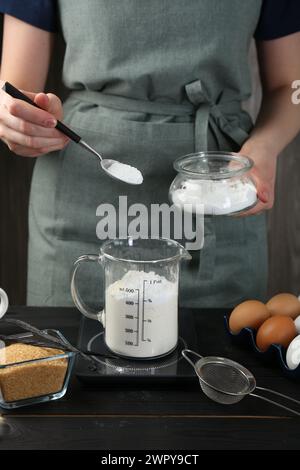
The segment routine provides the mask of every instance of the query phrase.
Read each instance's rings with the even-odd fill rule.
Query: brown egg
[[[292,294],[286,293],[282,293],[277,295],[276,295],[269,300],[266,305],[270,312],[271,316],[276,315],[285,315],[290,317],[294,319],[300,315],[300,302],[296,296]]]
[[[296,328],[293,320],[289,316],[276,315],[266,320],[260,327],[257,333],[256,338],[256,343],[258,348],[262,351],[266,351],[271,344],[279,344],[287,348],[291,342],[297,334]]]
[[[239,333],[242,328],[249,327],[256,329],[260,327],[260,326],[266,319],[270,317],[270,313],[266,307],[262,302],[255,300],[249,300],[243,302],[236,307],[235,307],[230,316],[229,320],[229,324],[230,330],[234,333]]]

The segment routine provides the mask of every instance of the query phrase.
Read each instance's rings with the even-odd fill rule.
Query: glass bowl
[[[67,351],[62,353],[57,353],[53,347],[46,347],[49,352],[49,356],[35,359],[11,362],[5,359],[9,346],[15,345],[15,348],[22,347],[31,341],[40,341],[34,334],[27,332],[21,334],[9,336],[6,342],[1,341],[0,348],[0,407],[7,409],[14,409],[20,407],[59,399],[65,395],[69,382],[75,358],[76,353]],[[64,342],[66,341],[63,335],[58,330],[42,330],[45,332],[51,334]],[[50,353],[53,348],[53,354]]]
[[[185,212],[199,213],[206,215],[232,215],[247,210],[256,205],[257,201],[257,192],[255,184],[249,173],[254,164],[250,158],[235,153],[225,152],[213,151],[196,153],[181,157],[174,162],[174,167],[178,174],[170,186],[169,195],[170,202]]]

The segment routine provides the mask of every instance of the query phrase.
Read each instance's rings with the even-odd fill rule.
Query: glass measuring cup
[[[71,291],[74,303],[81,312],[89,318],[100,321],[105,329],[105,342],[109,349],[118,355],[127,357],[145,359],[163,356],[173,351],[176,347],[178,339],[178,292],[180,261],[184,259],[191,259],[190,254],[178,242],[168,239],[134,239],[130,237],[126,239],[114,239],[103,244],[99,255],[83,255],[74,264],[71,283]],[[86,305],[80,297],[76,282],[76,275],[81,264],[91,262],[97,262],[104,269],[105,279],[105,310],[97,311]]]

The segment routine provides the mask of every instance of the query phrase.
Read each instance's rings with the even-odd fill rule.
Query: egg
[[[285,315],[290,317],[294,319],[300,315],[300,301],[295,295],[287,293],[283,293],[276,295],[269,300],[266,305],[270,312],[271,316],[276,315]]]
[[[297,333],[300,334],[300,316],[298,316],[295,320],[294,322],[296,327]]]
[[[294,322],[290,317],[281,315],[277,315],[267,319],[260,327],[257,332],[256,339],[256,343],[258,348],[262,351],[266,351],[271,344],[278,344],[283,346],[287,348],[292,340],[294,339],[297,334],[296,328]]]
[[[290,344],[287,350],[286,356],[286,360],[287,364],[290,369],[295,369],[300,363],[300,335],[297,335]]]
[[[249,300],[243,302],[234,308],[230,316],[229,321],[229,327],[232,332],[236,334],[239,333],[242,328],[249,327],[256,329],[271,315],[265,305],[261,302],[256,300]]]

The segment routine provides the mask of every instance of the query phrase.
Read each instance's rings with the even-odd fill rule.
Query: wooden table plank
[[[100,450],[111,449],[144,450],[156,449],[161,450],[226,449],[299,449],[299,421],[292,419],[261,419],[257,420],[245,418],[181,417],[122,417],[118,416],[110,417],[47,417],[42,416],[25,417],[9,417],[8,422],[10,430],[0,441],[0,449],[96,449]]]

